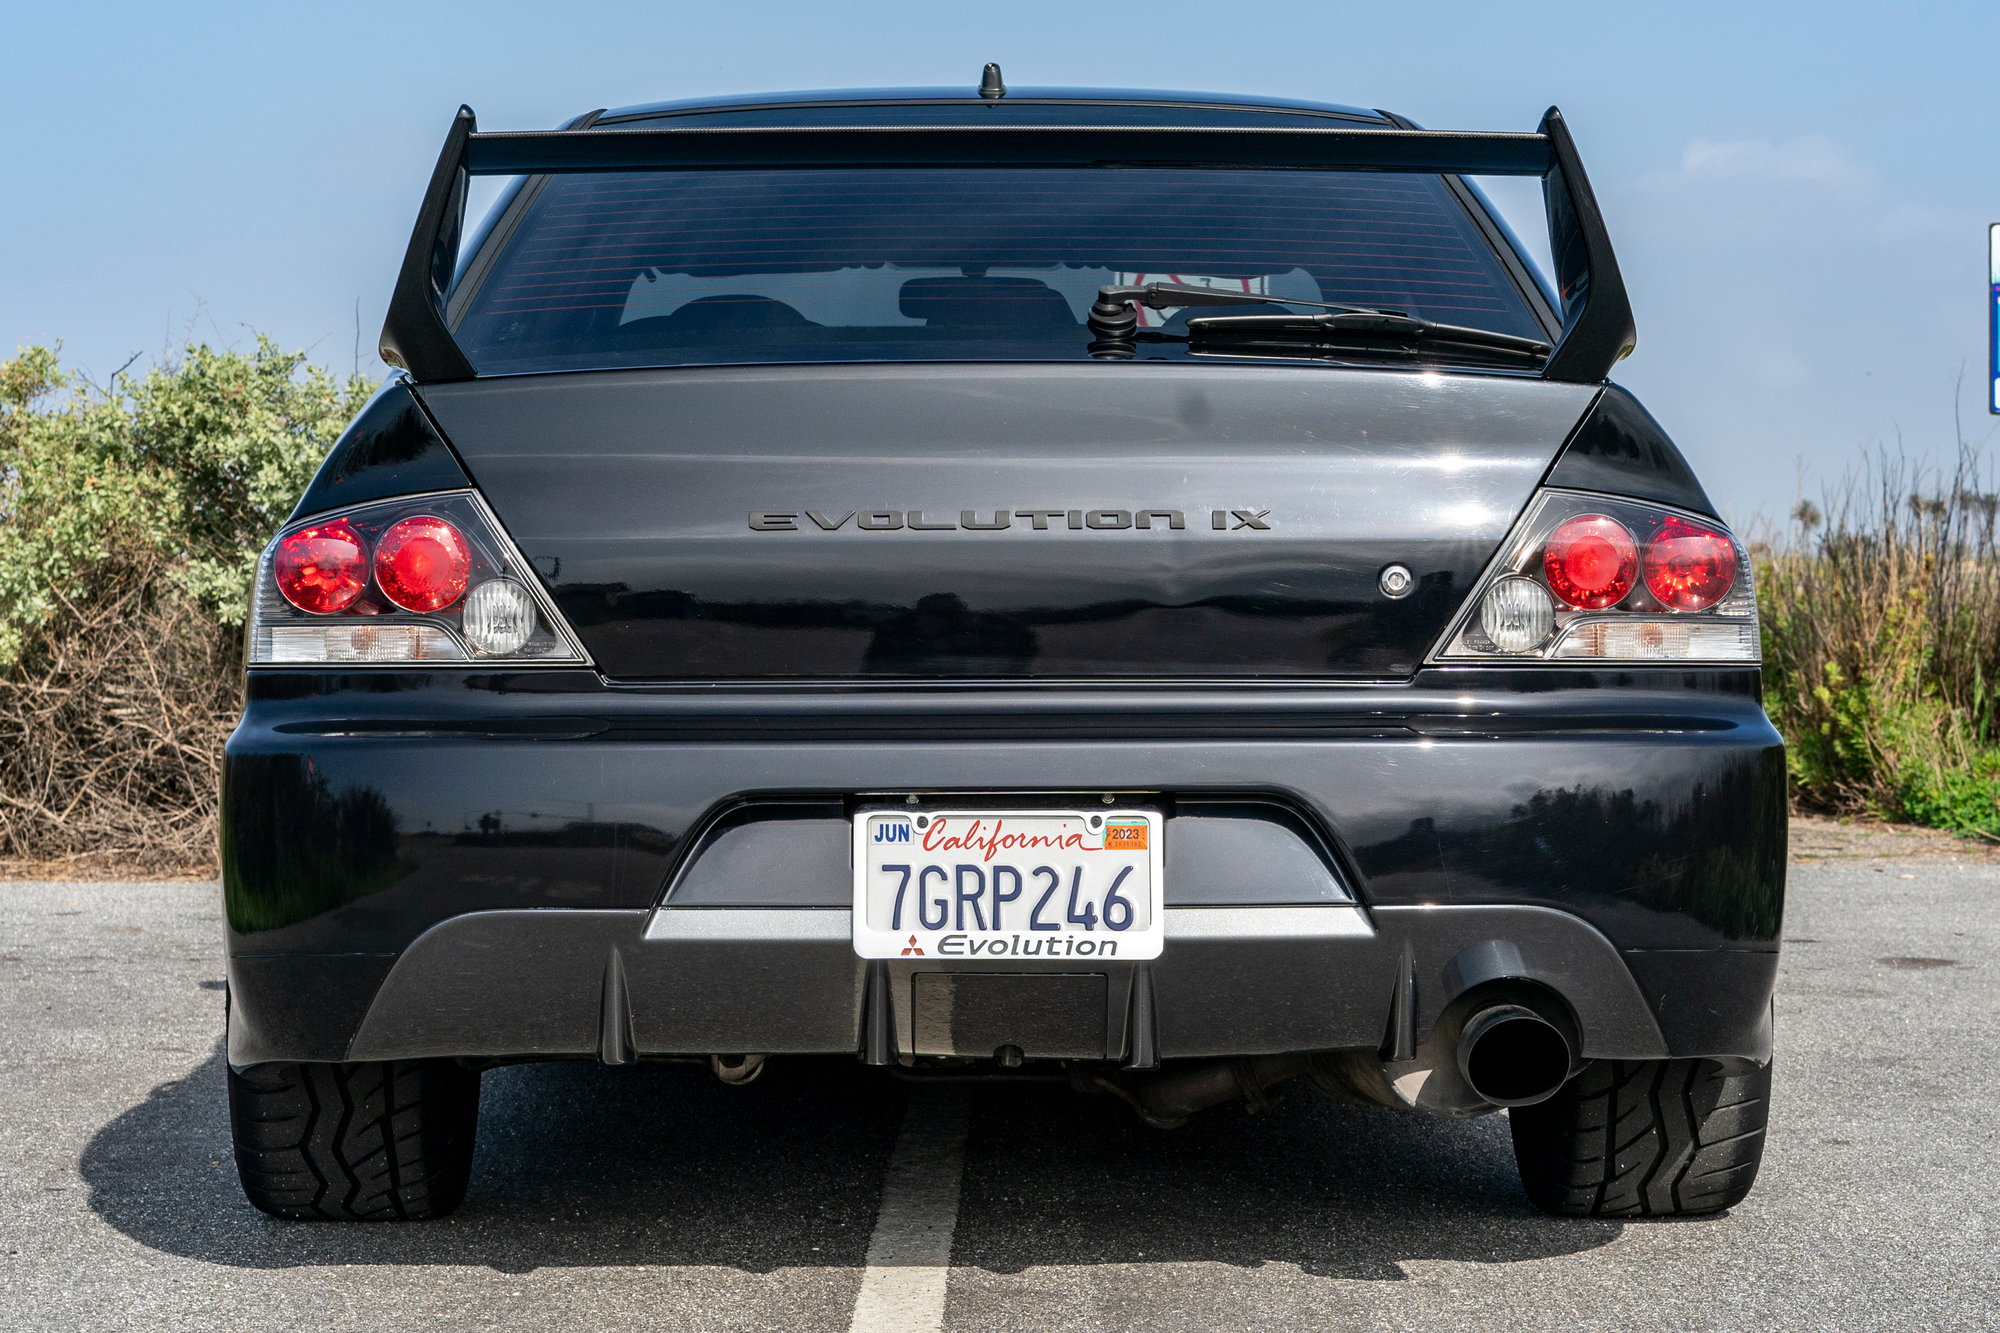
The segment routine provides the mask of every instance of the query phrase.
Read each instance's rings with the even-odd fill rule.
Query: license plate
[[[1153,810],[911,810],[869,810],[854,817],[854,947],[861,958],[1089,961],[1157,959],[1162,950],[1162,819]]]

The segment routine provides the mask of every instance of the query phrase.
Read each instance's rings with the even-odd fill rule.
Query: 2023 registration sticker
[[[913,810],[870,810],[855,817],[854,947],[864,958],[1073,961],[1153,959],[1162,949],[1163,820],[1154,810]]]

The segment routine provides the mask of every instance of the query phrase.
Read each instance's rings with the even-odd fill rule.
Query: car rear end
[[[433,1216],[462,1192],[480,1066],[524,1059],[702,1059],[735,1083],[785,1055],[849,1055],[911,1075],[1061,1071],[1162,1123],[1299,1078],[1334,1096],[1467,1116],[1509,1105],[1530,1195],[1561,1212],[1702,1212],[1739,1198],[1756,1166],[1707,1143],[1744,1140],[1768,1068],[1785,816],[1783,749],[1760,709],[1750,563],[1659,426],[1603,375],[1630,341],[1616,270],[1559,117],[1532,136],[1426,136],[1379,112],[1052,93],[990,102],[943,95],[644,110],[541,136],[452,135],[384,341],[408,367],[360,416],[263,560],[246,706],[227,758],[224,854],[231,955],[230,1061],[245,1179],[259,1205],[286,1216]],[[1088,321],[1100,292],[1150,283],[1233,295],[1225,314],[1393,309],[1404,331],[1217,343],[1214,305],[1137,304],[1130,346],[1108,352]],[[1468,177],[1487,169],[1546,178],[1563,298],[1552,299]],[[367,1172],[368,1152],[313,1147],[322,1106],[370,1126],[412,1116],[429,1194]],[[1587,1129],[1626,1099],[1656,1124],[1645,1162],[1591,1166]],[[455,274],[443,270],[468,172],[513,177]],[[1549,348],[1524,364],[1410,333],[1419,322]]]

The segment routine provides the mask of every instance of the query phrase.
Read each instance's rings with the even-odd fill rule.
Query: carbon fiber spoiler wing
[[[1563,328],[1541,374],[1551,380],[1592,383],[1603,380],[1636,341],[1632,312],[1602,217],[1559,109],[1550,108],[1535,133],[1443,132],[1407,129],[1019,126],[604,129],[480,133],[471,108],[461,105],[440,154],[392,294],[380,342],[381,358],[424,382],[474,379],[476,371],[454,340],[444,314],[463,229],[467,180],[472,176],[590,172],[794,168],[1031,166],[1052,168],[1118,166],[1366,170],[1464,175],[1534,176],[1542,179]]]

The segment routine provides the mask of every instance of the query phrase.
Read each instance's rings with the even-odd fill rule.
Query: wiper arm
[[[1101,287],[1086,320],[1095,338],[1090,348],[1092,355],[1104,359],[1123,359],[1132,356],[1132,342],[1138,328],[1137,306],[1158,310],[1194,306],[1222,306],[1252,304],[1300,305],[1353,314],[1401,316],[1398,312],[1357,305],[1311,301],[1173,283],[1156,282],[1133,286],[1112,284]]]
[[[1415,359],[1440,350],[1510,360],[1543,360],[1553,350],[1547,342],[1485,329],[1440,323],[1384,308],[1306,300],[1157,281],[1136,286],[1108,285],[1101,288],[1088,316],[1091,355],[1099,359],[1130,359],[1138,340],[1180,340],[1172,335],[1138,331],[1137,306],[1154,309],[1255,304],[1313,307],[1330,313],[1194,317],[1188,322],[1188,351],[1199,352],[1204,344],[1231,355],[1322,356],[1353,352],[1376,358],[1386,355]]]
[[[1544,360],[1552,350],[1548,342],[1486,329],[1446,324],[1388,311],[1347,310],[1321,315],[1222,316],[1202,317],[1189,320],[1187,340],[1190,353],[1206,344],[1236,355],[1266,351],[1275,355],[1335,354],[1357,350],[1375,356],[1387,351],[1415,358],[1429,351],[1457,351],[1509,358]]]

